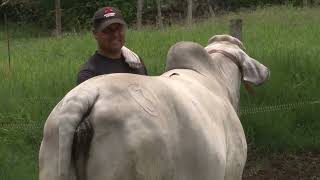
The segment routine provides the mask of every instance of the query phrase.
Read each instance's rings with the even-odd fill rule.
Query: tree
[[[192,8],[193,10],[192,4],[192,0],[187,0],[187,5],[188,3],[187,10],[187,24],[190,25],[192,24]]]
[[[0,8],[4,7],[5,5],[9,3],[10,0],[3,0],[0,6]]]
[[[56,18],[56,27],[55,32],[56,36],[60,36],[61,34],[61,5],[60,0],[55,0],[55,10],[56,14],[55,12]]]
[[[141,29],[142,25],[142,18],[143,4],[144,1],[142,0],[137,0],[137,28],[140,29]]]
[[[161,11],[161,0],[157,0],[157,25],[161,28],[163,28],[162,14]]]

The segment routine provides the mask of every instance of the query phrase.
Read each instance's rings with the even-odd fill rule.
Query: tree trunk
[[[303,6],[306,7],[308,6],[308,0],[303,0]]]
[[[187,8],[188,6],[187,11],[187,25],[191,25],[192,23],[192,1],[194,0],[187,0],[188,4]]]
[[[60,36],[61,34],[61,5],[60,0],[55,0],[55,7],[56,23],[56,27],[55,34],[56,36]]]
[[[163,28],[162,14],[161,11],[161,0],[157,0],[157,23],[158,27]]]
[[[212,7],[212,5],[211,0],[207,0],[207,2],[209,10],[210,16],[213,17],[215,16],[215,13]]]
[[[142,25],[142,16],[143,4],[143,0],[137,0],[137,29],[141,29]]]

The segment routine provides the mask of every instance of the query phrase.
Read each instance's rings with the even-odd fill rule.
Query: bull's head
[[[226,55],[227,56],[236,63],[241,71],[243,80],[245,82],[249,82],[254,84],[255,85],[260,85],[264,82],[269,78],[270,72],[267,67],[257,61],[249,56],[244,52],[245,48],[242,43],[241,41],[236,38],[229,35],[215,35],[209,39],[207,48],[206,48],[209,53],[212,52],[221,52],[221,53]]]

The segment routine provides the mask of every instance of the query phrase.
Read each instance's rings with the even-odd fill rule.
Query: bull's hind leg
[[[91,145],[90,150],[87,167],[87,179],[94,180],[135,180],[132,166],[133,166],[132,160],[126,146],[122,131],[116,131],[108,132],[105,130],[101,130],[105,132],[99,132],[99,130],[95,130],[95,134],[93,137]]]
[[[115,123],[113,124],[108,124],[109,129],[101,128],[101,132],[95,130],[95,134],[92,141],[87,168],[88,174],[88,179],[93,180],[172,180],[172,165],[168,156],[167,148],[165,148],[165,144],[153,133],[146,134],[142,127],[136,126],[133,128],[126,129],[125,132],[116,126],[121,126],[120,124]]]
[[[135,176],[137,180],[174,180],[174,166],[167,147],[162,138],[157,137],[157,135],[151,133],[148,135],[151,139],[145,139],[142,142],[138,143],[135,149],[134,158],[135,165],[134,166]]]

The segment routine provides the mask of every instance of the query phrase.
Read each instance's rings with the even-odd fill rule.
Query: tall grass
[[[225,16],[200,22],[191,27],[175,26],[160,30],[151,27],[147,27],[140,31],[128,30],[127,35],[127,46],[139,54],[143,59],[151,75],[158,75],[163,72],[166,58],[166,54],[171,45],[179,41],[194,41],[206,46],[207,39],[215,34],[228,33],[228,21],[232,18],[240,18],[244,19],[243,36],[243,41],[250,56],[258,60],[270,68],[271,72],[271,77],[268,83],[256,89],[258,95],[254,98],[242,89],[241,94],[241,107],[251,108],[263,106],[320,100],[318,90],[320,86],[320,18],[320,8],[298,9],[288,6],[257,9],[257,11],[247,11],[229,14]],[[23,125],[37,124],[41,127],[55,104],[70,90],[75,86],[76,74],[80,66],[95,50],[95,43],[89,32],[78,34],[66,34],[61,38],[35,38],[21,35],[24,29],[20,29],[17,33],[20,37],[15,39],[15,34],[12,35],[12,65],[10,70],[7,61],[6,44],[4,40],[4,32],[0,32],[0,157],[0,179],[37,179],[37,156],[43,128],[24,128]],[[285,109],[279,109],[273,112],[264,112],[249,114],[242,114],[241,117],[250,147],[254,147],[263,152],[296,151],[311,150],[320,150],[320,104],[305,103],[297,108]],[[17,125],[9,128],[8,123]]]

